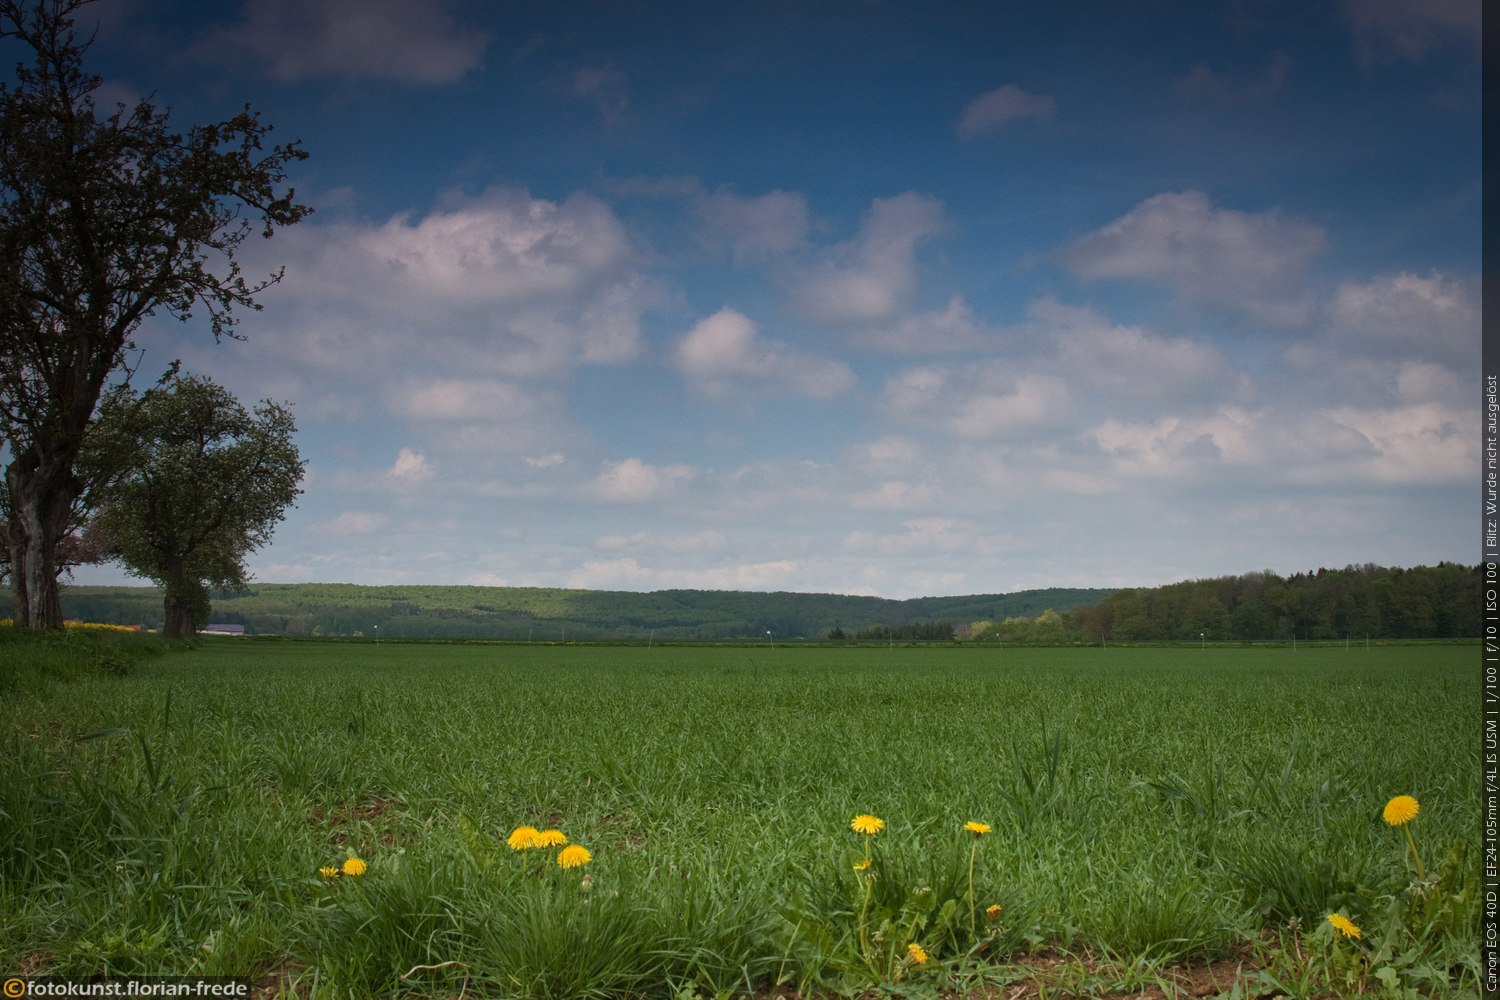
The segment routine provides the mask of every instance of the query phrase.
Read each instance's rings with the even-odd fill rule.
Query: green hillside
[[[391,638],[500,639],[518,640],[609,639],[706,640],[764,636],[768,630],[775,639],[821,638],[837,627],[850,635],[869,627],[945,621],[955,623],[1035,616],[1050,608],[1062,612],[1100,603],[1112,590],[1051,588],[1010,594],[920,598],[902,601],[844,595],[685,590],[637,592],[459,586],[362,586],[347,584],[260,584],[243,593],[214,597],[213,621],[241,624],[252,634],[297,635],[376,635]],[[154,587],[69,587],[63,590],[64,615],[70,619],[156,627],[162,619],[161,595]],[[0,615],[10,615],[10,596],[0,597]]]

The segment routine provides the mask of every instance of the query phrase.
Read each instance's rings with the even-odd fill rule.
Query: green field
[[[216,641],[131,662],[105,640],[79,640],[39,668],[34,646],[0,643],[5,753],[0,761],[0,970],[60,974],[152,972],[255,975],[303,996],[731,996],[778,982],[809,995],[854,995],[877,985],[912,996],[958,987],[1002,987],[1023,955],[1049,948],[1103,962],[1121,984],[1172,964],[1236,956],[1291,996],[1360,986],[1373,995],[1474,995],[1478,961],[1479,655],[1473,644],[1274,648],[729,648]],[[584,869],[559,869],[553,851],[511,851],[505,839],[518,825],[559,828],[593,854]],[[1405,832],[1382,821],[1381,808],[1395,794],[1415,795],[1422,811],[1409,826],[1425,875],[1418,880]],[[1343,941],[1324,918],[1336,911],[1365,929],[1361,941]],[[357,855],[366,873],[325,880],[317,871]],[[868,839],[849,828],[865,812],[885,821]],[[994,828],[981,838],[962,831],[970,819]]]

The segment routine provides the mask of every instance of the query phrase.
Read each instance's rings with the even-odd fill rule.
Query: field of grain
[[[746,648],[220,641],[49,682],[8,656],[0,782],[0,968],[32,974],[179,973],[249,975],[299,996],[733,997],[772,987],[813,996],[1007,989],[1027,955],[1079,956],[1078,977],[1111,970],[1100,991],[1131,988],[1173,966],[1230,958],[1253,971],[1256,986],[1295,996],[1363,988],[1371,995],[1472,995],[1478,961],[1479,658],[1475,645],[1124,648]],[[557,830],[590,854],[586,864],[560,867],[557,848],[512,849],[514,829]],[[1420,801],[1418,817],[1398,828],[1381,811],[1397,794]],[[878,833],[850,828],[856,815],[880,818]],[[1330,913],[1363,930],[1358,940],[1337,932]],[[331,874],[356,857],[362,873]]]

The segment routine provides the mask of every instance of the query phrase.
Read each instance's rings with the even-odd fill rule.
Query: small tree
[[[112,550],[131,571],[164,587],[165,634],[170,637],[189,636],[208,620],[210,589],[242,588],[247,583],[245,556],[265,543],[297,495],[304,465],[292,440],[295,427],[289,410],[268,400],[256,407],[253,416],[224,388],[206,379],[181,375],[133,400],[119,393],[106,398],[95,431],[118,454],[129,457],[126,471],[106,490],[97,521]]]
[[[77,503],[86,490],[74,467],[103,390],[128,372],[130,337],[144,319],[160,309],[184,320],[198,307],[206,311],[215,337],[232,333],[234,306],[256,308],[252,297],[280,275],[249,284],[234,259],[239,246],[257,228],[268,238],[275,226],[295,223],[309,211],[281,187],[287,165],[306,156],[295,144],[263,148],[270,129],[248,108],[226,121],[173,133],[163,112],[144,99],[132,108],[97,109],[92,95],[101,82],[82,68],[87,44],[75,41],[72,18],[88,0],[0,0],[0,40],[16,40],[33,61],[16,66],[14,82],[0,82],[0,435],[8,455],[3,479],[9,502],[8,543],[16,620],[33,628],[61,628],[58,546],[79,521]]]

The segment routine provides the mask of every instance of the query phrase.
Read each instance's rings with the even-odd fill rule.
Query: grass
[[[1130,984],[1175,964],[1257,952],[1262,977],[1290,996],[1359,983],[1373,993],[1473,994],[1478,964],[1478,659],[1474,646],[1248,649],[725,649],[212,641],[189,653],[136,657],[126,640],[109,639],[111,667],[90,670],[88,654],[55,681],[17,643],[0,643],[0,684],[17,693],[0,707],[0,967],[61,973],[285,974],[297,995],[731,996],[778,982],[807,994],[854,995],[878,987],[909,994],[1008,981],[1006,960],[1048,947],[1101,957]],[[1446,881],[1412,895],[1405,836],[1379,818],[1393,794],[1413,794],[1423,806],[1412,828],[1424,858],[1449,859]],[[505,837],[521,824],[560,828],[594,854],[586,869],[561,870],[546,852],[512,852]],[[1360,955],[1320,928],[1336,910],[1372,929]],[[867,846],[848,826],[855,813],[874,813],[888,825],[870,840],[873,879],[854,870]],[[369,863],[365,875],[325,880],[317,872],[353,856]],[[971,819],[994,827],[978,843],[970,898]],[[923,965],[902,959],[913,942],[933,957]]]

